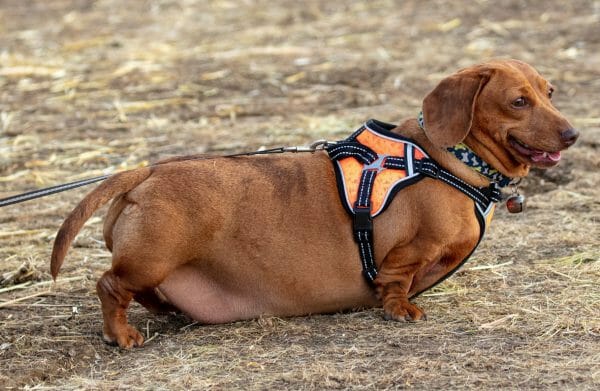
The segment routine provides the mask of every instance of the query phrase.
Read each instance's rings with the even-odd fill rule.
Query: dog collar
[[[452,147],[447,148],[448,151],[455,155],[455,157],[478,173],[486,177],[491,181],[495,183],[501,188],[509,185],[514,179],[506,176],[505,176],[475,153],[473,150],[463,143],[460,143]],[[417,118],[419,126],[421,129],[425,130],[423,112],[421,111]]]
[[[466,145],[463,142],[456,145],[447,149],[447,150],[455,155],[459,160],[467,165],[475,171],[491,180],[493,182],[497,183],[499,187],[507,187],[513,180],[513,179],[502,174],[490,165],[480,157]]]

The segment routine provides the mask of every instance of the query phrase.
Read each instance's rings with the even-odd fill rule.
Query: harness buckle
[[[430,174],[431,178],[438,179],[440,172],[440,167],[436,164],[437,165],[432,165],[431,170],[434,172]]]
[[[369,233],[373,231],[373,227],[371,213],[371,206],[359,206],[355,205],[353,209],[354,214],[353,221],[353,230],[356,238],[359,232],[368,231]]]

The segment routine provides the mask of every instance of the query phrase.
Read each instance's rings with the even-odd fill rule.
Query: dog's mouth
[[[534,148],[519,140],[513,136],[509,136],[508,141],[512,148],[523,158],[530,163],[541,166],[552,166],[557,164],[561,158],[561,151],[545,151]]]

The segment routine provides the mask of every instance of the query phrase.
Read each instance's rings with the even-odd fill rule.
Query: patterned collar
[[[507,187],[514,179],[504,175],[485,161],[466,145],[462,143],[460,143],[452,147],[447,148],[448,151],[452,153],[461,161],[480,174],[486,177],[491,181],[498,184],[499,187]],[[424,130],[424,123],[423,112],[421,111],[417,118],[419,126]]]

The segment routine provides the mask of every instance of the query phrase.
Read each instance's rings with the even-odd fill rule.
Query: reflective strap
[[[374,181],[378,171],[375,169],[364,169],[361,176],[358,193],[357,201],[355,207],[364,208],[371,208],[371,195]]]
[[[372,231],[364,230],[366,231],[355,231],[355,240],[357,241],[363,269],[363,275],[371,285],[374,281],[378,273],[377,268],[375,263],[372,239]]]
[[[384,168],[395,169],[406,170],[407,168],[406,159],[403,157],[388,156],[385,161],[383,165]]]
[[[327,151],[331,160],[340,160],[348,157],[352,157],[364,164],[370,164],[378,159],[378,155],[372,149],[357,142],[350,141],[348,142],[344,142],[338,143],[327,149]]]
[[[407,143],[406,145],[405,143],[405,156],[407,168],[406,167],[407,176],[411,177],[410,176],[414,175],[414,149],[413,145]]]
[[[357,199],[353,209],[353,228],[354,238],[358,245],[364,275],[368,282],[372,284],[377,275],[377,269],[374,256],[373,235],[373,226],[371,214],[371,195],[375,179],[378,173],[378,169],[363,169],[360,181]]]
[[[501,196],[499,190],[495,184],[493,184],[486,188],[478,188],[471,185],[446,170],[433,160],[428,158],[424,158],[414,161],[414,170],[428,177],[440,180],[457,189],[465,194],[475,201],[482,209],[486,210],[490,203],[499,201]]]

